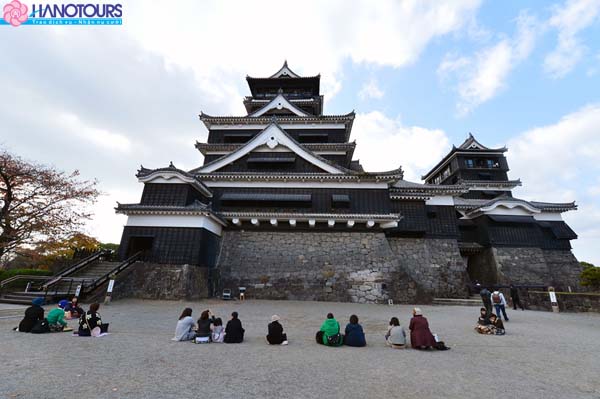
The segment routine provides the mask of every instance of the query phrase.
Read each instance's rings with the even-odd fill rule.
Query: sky
[[[151,168],[167,166],[171,160],[178,168],[189,169],[202,165],[202,156],[194,147],[195,141],[205,141],[208,133],[198,118],[200,111],[214,115],[244,115],[242,97],[249,94],[245,76],[271,76],[285,61],[299,75],[320,75],[327,114],[357,113],[351,140],[358,141],[355,155],[369,172],[403,167],[406,179],[419,182],[422,175],[471,132],[484,146],[508,146],[509,178],[523,180],[513,195],[530,200],[564,202],[576,201],[579,210],[562,215],[580,237],[571,243],[579,260],[600,263],[600,0],[543,1],[418,0],[408,1],[364,0],[336,1],[124,1],[122,26],[0,26],[0,86],[4,94],[0,107],[0,145],[17,155],[67,171],[80,170],[85,179],[98,179],[103,195],[93,209],[95,214],[86,231],[106,242],[118,242],[126,217],[113,213],[116,202],[138,202],[143,188],[134,175],[141,164]]]

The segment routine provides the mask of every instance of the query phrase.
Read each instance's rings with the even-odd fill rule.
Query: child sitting
[[[213,327],[211,335],[212,342],[217,343],[223,343],[225,334],[224,333],[224,328],[222,324],[222,319],[220,318],[216,318],[213,323]]]

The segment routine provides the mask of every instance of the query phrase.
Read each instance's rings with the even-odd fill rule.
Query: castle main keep
[[[213,116],[202,113],[199,118],[209,130],[207,142],[195,144],[204,157],[204,164],[187,172],[172,165],[155,169],[141,168],[136,175],[144,187],[139,204],[119,204],[116,212],[128,215],[119,248],[122,259],[139,252],[145,260],[135,272],[147,287],[175,277],[185,289],[173,295],[197,297],[214,295],[227,288],[245,287],[252,298],[352,301],[362,303],[427,301],[434,297],[465,298],[468,285],[476,280],[485,284],[512,283],[577,287],[580,267],[571,251],[570,240],[578,238],[560,215],[576,208],[576,204],[528,201],[514,197],[511,191],[522,182],[508,178],[507,148],[488,148],[472,136],[449,152],[419,183],[404,180],[402,169],[377,172],[367,171],[352,157],[357,143],[350,138],[355,114],[329,115],[323,113],[324,99],[320,92],[320,76],[301,77],[284,64],[274,75],[262,78],[246,77],[251,95],[244,98],[247,116]]]

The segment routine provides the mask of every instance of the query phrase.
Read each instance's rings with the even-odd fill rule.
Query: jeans
[[[501,318],[500,311],[503,315],[506,322],[507,321],[510,319],[507,316],[505,309],[505,305],[499,304],[494,304],[494,306],[496,310],[496,314],[498,318]]]

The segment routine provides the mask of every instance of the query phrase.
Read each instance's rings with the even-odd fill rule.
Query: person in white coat
[[[491,302],[494,306],[496,311],[497,318],[501,318],[501,312],[506,322],[510,320],[509,319],[506,312],[506,307],[507,303],[505,298],[503,294],[497,290],[496,290],[491,294],[490,299],[491,297]]]

